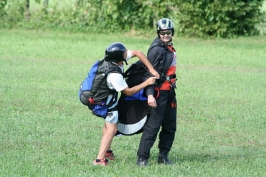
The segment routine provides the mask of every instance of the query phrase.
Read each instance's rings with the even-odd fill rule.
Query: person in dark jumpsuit
[[[160,164],[171,165],[173,164],[168,158],[169,151],[171,150],[175,137],[177,116],[177,105],[175,93],[176,69],[176,52],[173,46],[172,42],[172,38],[174,35],[174,27],[173,23],[170,19],[166,18],[161,18],[157,23],[157,36],[152,43],[148,51],[148,55],[147,56],[150,62],[158,73],[160,74],[160,78],[156,84],[146,88],[146,92],[148,99],[148,104],[151,108],[149,113],[149,117],[144,128],[137,153],[138,158],[137,165],[142,166],[147,166],[150,155],[150,150],[156,140],[157,135],[159,132],[159,141],[158,145],[159,151],[157,162]]]

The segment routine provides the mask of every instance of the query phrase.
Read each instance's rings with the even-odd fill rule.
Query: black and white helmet
[[[104,60],[109,61],[107,62],[112,62],[125,61],[127,63],[123,56],[126,51],[127,51],[125,47],[122,43],[118,42],[117,42],[110,44],[105,51],[105,55]]]
[[[157,23],[157,34],[159,37],[159,32],[162,30],[171,30],[172,32],[172,36],[174,36],[174,25],[172,21],[170,19],[166,18],[164,18],[160,19]]]

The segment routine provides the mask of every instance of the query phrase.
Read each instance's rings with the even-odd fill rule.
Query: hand
[[[150,73],[158,79],[159,77],[160,79],[160,76],[157,71],[153,68],[153,69],[150,70]]]
[[[148,100],[148,105],[154,108],[158,107],[157,106],[157,104],[156,100],[153,95],[148,95],[148,99],[147,102]]]
[[[145,81],[147,85],[153,85],[155,82],[157,78],[155,77],[150,77]]]

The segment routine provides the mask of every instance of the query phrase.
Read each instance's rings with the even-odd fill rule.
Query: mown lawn
[[[177,82],[178,118],[178,128],[174,144],[169,157],[176,164],[172,166],[156,165],[157,151],[157,141],[151,151],[151,156],[148,168],[140,168],[135,165],[137,159],[136,154],[140,135],[115,137],[113,144],[113,149],[117,157],[111,165],[105,168],[92,165],[92,160],[96,157],[99,145],[103,120],[95,117],[78,101],[77,94],[79,85],[86,75],[88,70],[94,61],[103,58],[105,48],[111,43],[117,41],[123,42],[130,49],[137,49],[146,52],[151,42],[155,36],[142,37],[129,34],[115,34],[111,35],[97,34],[74,34],[45,31],[0,30],[0,158],[0,176],[128,176],[132,177],[141,176],[229,176],[236,177],[265,176],[266,166],[266,134],[265,130],[266,124],[266,36],[252,37],[242,37],[234,39],[217,39],[209,40],[175,37],[174,43],[178,56]]]

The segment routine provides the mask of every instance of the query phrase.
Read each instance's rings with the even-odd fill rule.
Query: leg
[[[157,114],[155,109],[151,109],[150,116],[148,119],[148,121],[145,126],[143,131],[139,146],[139,148],[137,154],[140,158],[140,156],[143,158],[148,159],[150,154],[150,150],[154,143],[156,139],[158,131],[159,131],[161,122],[160,120],[160,116],[158,115]],[[160,109],[160,107],[158,105],[156,109]]]
[[[115,156],[111,149],[111,143],[107,149],[106,153],[105,154],[105,158],[109,160],[114,160]],[[107,131],[106,125],[104,125],[103,130],[103,137],[104,135],[105,133],[106,135],[106,129]]]
[[[167,152],[169,152],[171,148],[175,137],[176,127],[176,107],[171,107],[170,103],[168,103],[162,123],[162,127],[161,131],[159,135],[159,146],[158,144],[159,149],[163,150]]]
[[[150,150],[153,145],[155,141],[160,128],[165,110],[165,108],[168,96],[167,92],[160,92],[160,95],[157,100],[157,108],[155,109],[152,108],[150,112],[150,115],[148,121],[145,126],[142,135],[137,154],[139,158],[137,164],[140,164],[140,159],[148,159],[150,154]]]
[[[102,131],[102,138],[106,132],[107,128],[106,129],[106,124],[104,124]],[[111,150],[111,144],[108,148],[108,150]]]
[[[112,140],[113,140],[113,138],[117,131],[117,124],[109,123],[110,122],[105,122],[103,130],[103,134],[100,146],[100,149],[97,156],[97,159],[104,159],[105,157],[106,151],[110,148]]]
[[[108,165],[108,162],[105,157],[106,155],[107,150],[110,149],[113,138],[117,131],[118,111],[111,111],[113,112],[108,112],[108,114],[105,120],[104,126],[102,132],[102,139],[100,144],[100,148],[96,159],[93,163],[95,165],[101,165],[105,166]]]
[[[171,148],[175,137],[176,127],[176,115],[177,111],[176,104],[176,100],[174,100],[174,104],[167,103],[166,109],[165,110],[165,114],[162,123],[162,127],[161,131],[159,135],[159,142],[158,146],[159,150],[158,163],[162,163],[168,165],[172,165],[172,163],[168,158],[168,152],[169,152]]]

